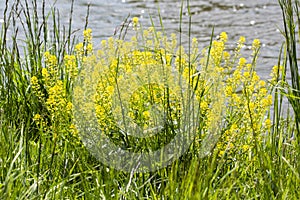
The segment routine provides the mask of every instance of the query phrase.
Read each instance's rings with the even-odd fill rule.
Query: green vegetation
[[[58,10],[54,8],[47,14],[45,10],[45,2],[25,1],[6,4],[0,39],[0,199],[300,199],[300,142],[300,84],[297,60],[298,30],[300,22],[299,1],[279,0],[283,15],[285,43],[268,80],[261,80],[256,71],[256,62],[259,58],[260,40],[253,39],[251,56],[245,58],[241,51],[246,39],[241,37],[232,51],[227,48],[227,33],[221,33],[218,40],[213,40],[213,33],[207,48],[199,50],[197,38],[189,38],[189,44],[181,44],[181,35],[168,34],[153,27],[144,28],[137,18],[126,20],[119,36],[102,41],[100,49],[95,49],[92,39],[92,30],[87,28],[88,18],[84,27],[82,43],[72,30],[73,0],[70,9],[70,22],[67,28],[61,26]],[[88,143],[86,137],[105,135],[122,148],[133,152],[146,152],[150,149],[159,149],[185,130],[187,122],[196,126],[194,137],[186,152],[168,166],[149,171],[140,172],[135,168],[128,172],[116,169],[99,161],[84,143]],[[99,128],[102,132],[91,136],[84,132],[86,125]],[[287,98],[292,108],[291,112],[284,113],[283,98]],[[136,138],[128,133],[133,130],[150,137]],[[90,120],[95,110],[96,125]],[[132,35],[131,39],[125,40],[124,34]],[[191,107],[197,117],[189,115]],[[287,80],[287,74],[291,74],[291,81]]]

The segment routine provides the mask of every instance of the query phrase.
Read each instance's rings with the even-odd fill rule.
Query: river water
[[[247,40],[247,44],[250,45],[253,39],[257,38],[261,40],[262,45],[259,62],[257,68],[259,75],[267,79],[271,69],[277,62],[280,47],[284,39],[280,32],[282,28],[282,17],[280,7],[277,0],[190,0],[190,7],[192,15],[192,36],[197,38],[200,42],[200,48],[208,45],[213,25],[215,28],[215,35],[223,31],[228,32],[229,46],[234,45],[240,36],[245,36]],[[130,14],[131,17],[135,16],[139,17],[144,27],[150,24],[149,16],[152,16],[158,26],[158,9],[159,7],[166,33],[178,33],[179,28],[181,0],[89,0],[90,5],[89,26],[92,29],[95,42],[100,44],[100,41],[114,35],[115,30],[124,20]],[[86,18],[88,0],[75,0],[73,22],[73,28],[82,30]],[[63,23],[67,24],[68,20],[71,0],[60,0],[56,1],[50,0],[46,0],[48,8],[54,4],[60,11]],[[185,1],[183,11],[183,36],[186,36],[188,32],[188,18],[186,15],[186,3]],[[0,0],[0,11],[2,14],[6,0]]]

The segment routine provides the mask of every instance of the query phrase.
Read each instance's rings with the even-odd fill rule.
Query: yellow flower
[[[83,32],[84,40],[88,43],[90,43],[92,39],[92,30],[88,28],[89,29],[84,30]]]
[[[226,96],[231,96],[233,93],[232,87],[231,86],[227,86],[225,92]]]
[[[261,96],[265,96],[267,93],[268,92],[266,88],[264,87],[262,87],[259,91],[259,92]]]
[[[239,82],[241,78],[241,71],[239,70],[235,70],[233,74],[233,77],[235,81],[235,83],[239,83]]]
[[[206,101],[202,101],[200,104],[200,109],[203,111],[201,112],[205,112],[208,108],[208,103]]]
[[[66,72],[70,75],[71,78],[75,78],[77,76],[78,72],[77,66],[76,59],[75,55],[65,55],[64,59],[64,63],[66,68]]]
[[[145,111],[144,110],[143,115],[145,119],[149,119],[150,117],[150,112],[149,111]]]
[[[83,43],[79,43],[75,45],[75,51],[78,52],[83,51]]]
[[[53,115],[54,116],[56,116],[60,114],[56,111],[62,110],[61,111],[65,110],[66,104],[67,102],[64,88],[63,87],[63,82],[61,81],[57,81],[55,85],[49,89],[48,94],[49,92],[49,96],[46,102],[47,108]]]
[[[268,95],[267,97],[262,100],[262,105],[263,107],[267,107],[271,105],[272,103],[272,95]]]
[[[136,27],[138,25],[139,19],[138,17],[133,17],[132,20],[133,26]]]
[[[224,43],[221,41],[213,41],[211,51],[211,55],[216,66],[218,66],[220,64],[222,57],[223,51],[225,47]]]
[[[33,87],[36,87],[38,84],[38,78],[36,76],[32,76],[31,79],[31,83]]]
[[[57,64],[57,59],[55,55],[49,54],[51,53],[47,51],[47,52],[44,53],[45,62],[47,66],[52,67],[56,66]]]
[[[251,73],[247,71],[245,72],[244,73],[244,77],[247,79],[249,79],[251,74],[249,74]]]
[[[270,119],[269,118],[265,120],[265,125],[267,129],[270,129],[272,125],[272,123]]]
[[[252,81],[256,83],[257,82],[261,79],[260,78],[255,71],[252,73]]]
[[[114,91],[114,87],[110,85],[110,86],[107,87],[106,90],[110,96],[111,95],[112,95]]]
[[[250,148],[250,146],[248,145],[242,145],[243,152],[244,151],[248,151]]]
[[[238,43],[240,44],[244,44],[246,41],[245,37],[243,36],[242,35],[239,39]]]
[[[220,35],[220,37],[221,41],[225,43],[226,41],[227,43],[228,36],[227,38],[227,33],[226,32],[222,32]]]
[[[68,102],[66,106],[66,111],[70,111],[68,112],[72,111],[73,105],[71,102]]]
[[[243,57],[239,59],[239,65],[240,67],[244,67],[247,62],[247,60]]]
[[[40,126],[40,125],[44,127],[45,129],[47,126],[47,125],[44,120],[40,114],[35,114],[33,118],[33,120],[36,124],[36,125]]]
[[[265,87],[266,83],[265,81],[261,80],[262,81],[258,81],[260,82],[258,83],[260,87]]]
[[[225,60],[229,60],[230,58],[230,53],[226,51],[224,51],[223,54]]]
[[[84,47],[83,43],[79,43],[75,45],[75,51],[77,58],[81,61],[82,61],[84,54]]]
[[[233,132],[237,130],[238,128],[237,124],[232,124],[231,128],[230,129],[231,132]]]
[[[255,104],[256,103],[250,102],[249,104],[249,108],[251,113],[252,115],[252,113],[256,107]]]
[[[275,84],[280,75],[281,71],[283,67],[281,66],[279,66],[275,65],[274,67],[273,65],[272,71],[270,75],[272,79],[271,78],[271,83]]]
[[[241,100],[240,96],[236,95],[238,94],[233,94],[232,97],[232,101],[234,105],[239,106],[237,105],[241,104]]]
[[[93,50],[93,45],[90,43],[88,43],[86,47],[86,50],[89,55]]]
[[[39,114],[35,114],[33,118],[34,121],[39,121],[41,119],[41,115]]]
[[[252,44],[252,48],[255,50],[256,50],[260,47],[261,43],[259,39],[254,39]]]
[[[46,79],[50,76],[49,75],[47,68],[42,68],[42,75],[44,79]]]
[[[218,155],[219,157],[223,157],[223,156],[225,153],[225,151],[223,150],[221,151],[219,151]]]
[[[77,136],[78,134],[78,132],[75,125],[73,124],[72,123],[69,127],[70,131],[72,134],[72,135]]]

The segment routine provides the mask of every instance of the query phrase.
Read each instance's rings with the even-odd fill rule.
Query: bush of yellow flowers
[[[198,42],[194,37],[188,54],[183,46],[177,42],[177,37],[174,33],[170,37],[152,27],[146,30],[139,29],[138,19],[134,18],[132,21],[135,34],[129,41],[115,38],[110,38],[101,42],[101,48],[96,53],[93,49],[92,38],[92,29],[84,30],[84,41],[75,46],[75,55],[65,55],[63,72],[59,71],[57,57],[47,51],[44,55],[45,65],[42,69],[42,78],[31,77],[31,83],[33,91],[38,98],[46,107],[46,113],[36,113],[34,120],[36,124],[53,132],[54,137],[77,133],[75,125],[69,122],[74,119],[72,111],[74,106],[72,100],[67,91],[72,83],[77,80],[74,89],[75,112],[81,109],[80,113],[86,113],[75,120],[89,122],[95,114],[97,121],[97,127],[103,133],[110,137],[115,144],[129,148],[133,146],[139,150],[145,150],[145,147],[157,149],[166,144],[188,124],[197,128],[190,130],[196,132],[194,146],[197,153],[204,155],[214,148],[220,157],[227,155],[231,157],[240,154],[247,154],[263,139],[263,135],[269,131],[271,122],[266,113],[272,103],[272,97],[268,92],[267,83],[258,76],[255,70],[256,60],[260,46],[260,40],[254,39],[252,46],[252,56],[249,63],[240,53],[245,43],[245,37],[240,38],[235,49],[231,52],[226,49],[227,34],[222,32],[218,40],[213,40],[209,47],[199,51]],[[48,123],[45,116],[49,118]]]
[[[82,118],[87,121],[94,116],[89,110],[95,112],[99,129],[113,140],[115,144],[125,147],[134,146],[141,149],[144,147],[159,148],[170,140],[185,124],[191,122],[182,120],[185,116],[185,110],[190,103],[197,105],[197,115],[192,115],[194,123],[197,123],[195,146],[197,151],[201,154],[210,152],[213,147],[220,157],[225,156],[248,155],[258,143],[262,142],[264,134],[270,130],[271,122],[266,113],[272,103],[272,97],[268,92],[268,84],[258,76],[255,70],[256,62],[260,47],[260,41],[256,38],[252,44],[252,55],[248,60],[240,54],[245,42],[244,36],[240,38],[235,49],[231,51],[227,50],[227,34],[222,32],[218,40],[213,40],[209,46],[200,51],[198,47],[198,40],[194,38],[188,54],[183,46],[177,42],[177,37],[174,33],[169,36],[150,27],[146,30],[142,29],[136,17],[132,21],[135,34],[129,41],[112,37],[102,41],[100,50],[94,53],[92,42],[92,32],[89,28],[84,33],[85,42],[76,45],[77,58],[80,62],[81,70],[77,85],[74,89],[75,109],[81,109],[81,113],[86,113]]]

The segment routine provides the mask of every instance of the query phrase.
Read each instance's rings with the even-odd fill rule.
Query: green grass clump
[[[222,32],[216,41],[213,36],[207,48],[199,51],[197,39],[190,36],[191,30],[188,30],[190,43],[181,45],[181,35],[169,35],[152,27],[144,29],[137,18],[124,22],[133,26],[122,27],[120,36],[102,41],[100,49],[92,42],[92,30],[87,28],[87,21],[83,33],[83,41],[79,43],[72,29],[73,0],[70,9],[70,19],[69,28],[61,27],[58,10],[54,8],[47,14],[45,10],[45,1],[41,2],[41,11],[38,11],[38,1],[16,1],[9,6],[7,0],[0,40],[0,199],[7,199],[221,199],[300,199],[299,132],[299,77],[296,50],[297,41],[295,27],[300,21],[298,15],[298,1],[294,4],[290,1],[279,1],[284,17],[286,43],[269,80],[261,80],[256,71],[256,62],[259,57],[260,43],[257,38],[252,41],[252,55],[246,58],[241,53],[246,39],[242,36],[233,50],[227,49],[227,34]],[[97,160],[84,139],[85,135],[81,128],[82,122],[89,127],[88,122],[101,130],[96,137],[104,134],[116,144],[129,151],[136,152],[147,152],[151,149],[158,149],[183,131],[187,121],[197,127],[192,129],[194,137],[186,152],[167,166],[146,172],[139,171],[137,165],[128,172],[116,169]],[[293,114],[284,114],[282,102],[286,96],[293,108]],[[133,130],[149,137],[136,138],[128,133]],[[293,82],[285,80],[289,64]],[[88,120],[96,118],[97,126]],[[132,39],[126,39],[125,34],[133,35]],[[127,120],[134,123],[130,126],[123,122]],[[189,116],[190,109],[197,111]],[[191,14],[189,18],[191,26]]]

